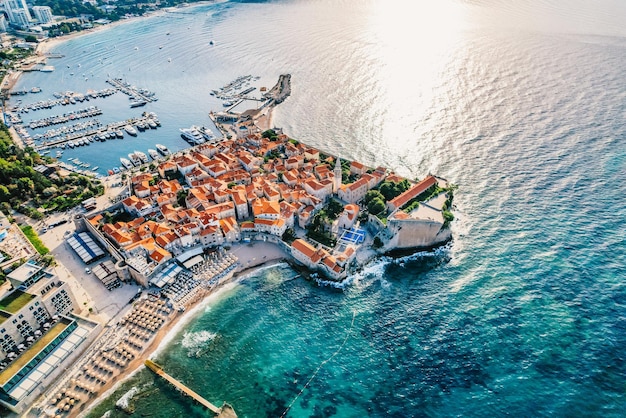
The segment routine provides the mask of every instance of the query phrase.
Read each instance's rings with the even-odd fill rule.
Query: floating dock
[[[165,372],[162,367],[148,359],[144,363],[146,367],[165,380],[181,392],[203,406],[207,409],[216,414],[218,418],[236,418],[237,416],[233,408],[229,405],[225,403],[220,409],[189,388]]]
[[[106,82],[114,87],[119,91],[129,96],[133,100],[140,102],[145,102],[147,103],[157,101],[157,99],[153,93],[144,89],[138,88],[131,85],[121,79],[117,78],[107,79]]]

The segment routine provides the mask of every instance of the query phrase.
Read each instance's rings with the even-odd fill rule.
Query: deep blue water
[[[407,2],[341,0],[285,1],[255,3],[219,3],[195,8],[193,13],[155,17],[72,40],[57,49],[67,57],[56,61],[57,72],[24,76],[21,86],[41,85],[46,93],[62,82],[67,89],[103,88],[107,72],[121,74],[137,85],[157,92],[160,101],[145,108],[159,114],[164,127],[144,137],[82,148],[78,157],[105,167],[142,144],[144,150],[157,141],[181,149],[178,127],[208,123],[207,112],[222,107],[208,92],[243,74],[257,75],[269,87],[280,73],[292,73],[292,96],[277,108],[275,123],[303,142],[372,166],[383,165],[412,178],[434,172],[458,184],[453,241],[445,249],[415,256],[401,264],[383,258],[366,267],[342,292],[314,287],[286,267],[278,267],[250,276],[212,303],[156,358],[169,372],[217,404],[226,399],[242,417],[280,416],[320,365],[324,364],[286,416],[622,416],[626,406],[626,363],[625,206],[626,180],[626,3],[610,0],[559,2],[546,0]],[[142,389],[134,399],[138,414],[164,417],[200,415],[198,410],[147,373],[140,373],[93,414],[100,417],[131,385]],[[129,113],[124,96],[101,100],[112,121]],[[90,80],[69,78],[62,69],[79,64]]]

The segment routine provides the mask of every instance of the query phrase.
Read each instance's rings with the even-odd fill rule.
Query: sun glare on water
[[[394,146],[402,147],[406,140],[406,125],[403,129],[404,115],[410,115],[413,121],[417,115],[420,120],[426,120],[432,106],[440,107],[439,98],[435,96],[437,88],[447,82],[447,77],[456,73],[456,67],[460,61],[459,56],[466,54],[463,50],[464,32],[471,28],[466,6],[454,1],[435,1],[423,2],[399,1],[371,1],[368,19],[368,38],[374,41],[373,58],[380,70],[374,73],[378,77],[377,84],[384,95],[384,106],[395,110],[384,119],[385,129],[388,139],[395,138]]]

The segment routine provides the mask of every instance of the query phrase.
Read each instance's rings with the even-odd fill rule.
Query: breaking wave
[[[192,332],[185,332],[182,339],[181,344],[187,351],[187,357],[198,357],[202,356],[210,345],[212,341],[216,338],[218,334],[209,331],[203,330],[202,331]]]

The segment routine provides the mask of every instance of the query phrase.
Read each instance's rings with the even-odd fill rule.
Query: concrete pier
[[[166,373],[162,367],[148,359],[144,363],[146,367],[165,380],[181,392],[203,406],[207,409],[216,414],[218,418],[236,418],[237,416],[233,408],[229,405],[225,403],[220,409],[207,400],[183,384]]]

